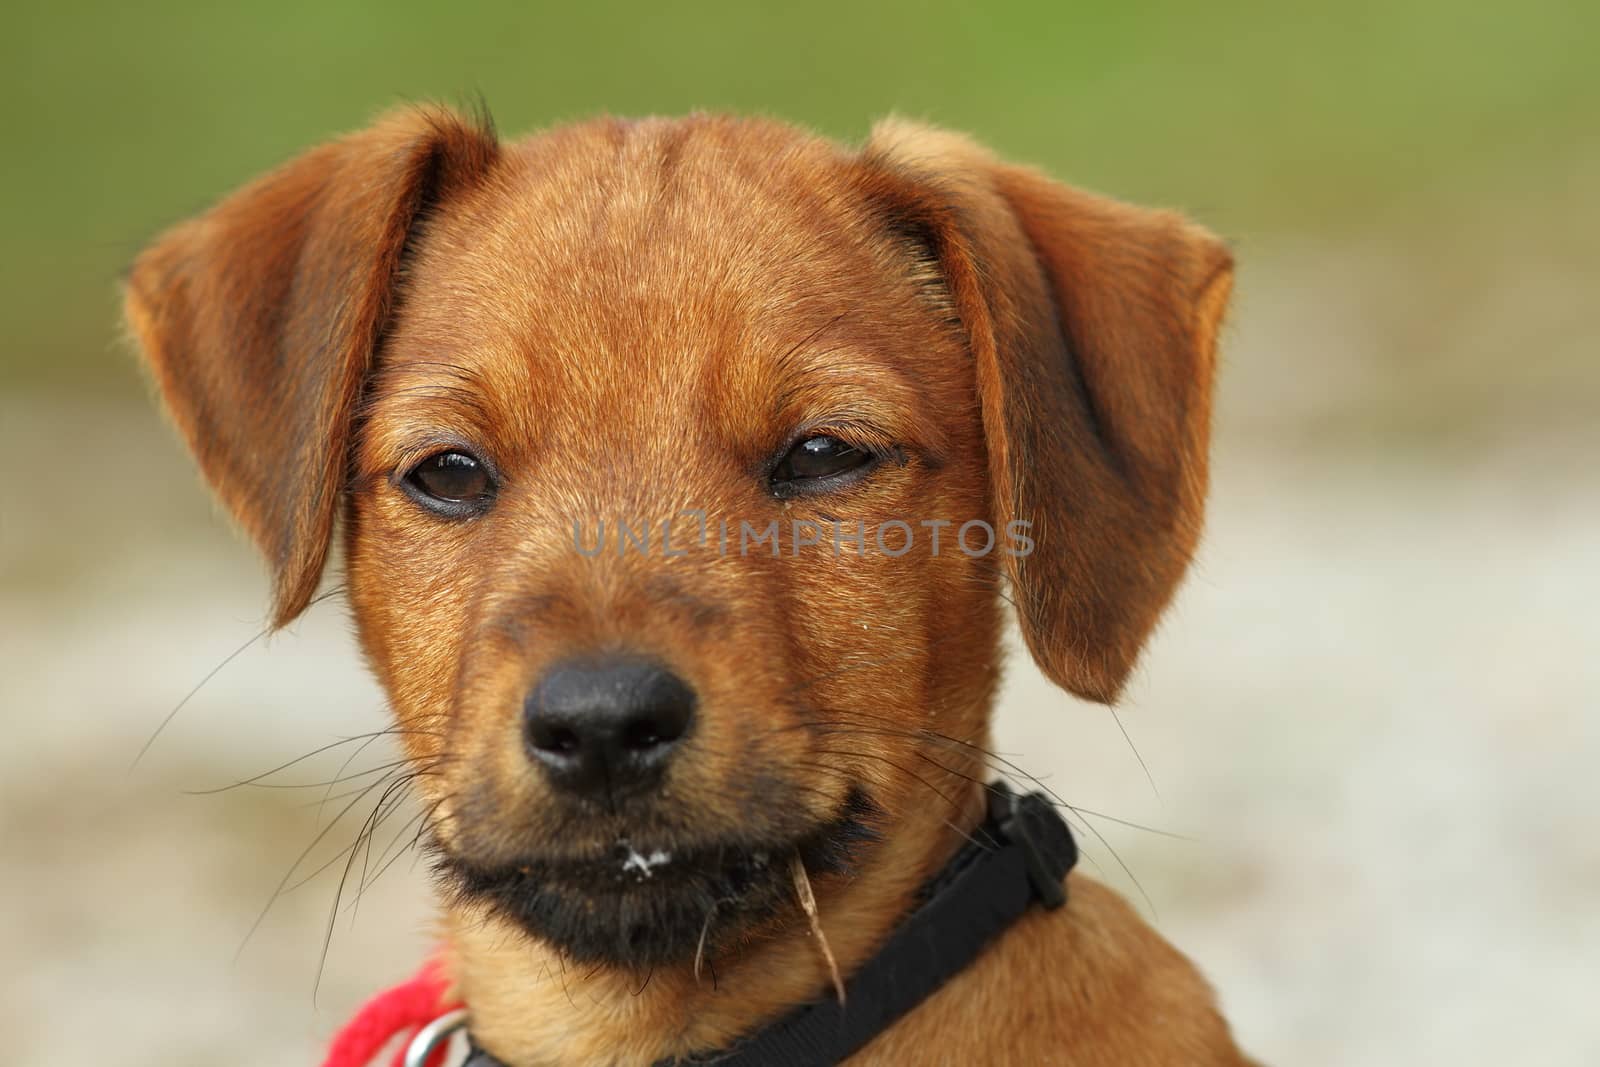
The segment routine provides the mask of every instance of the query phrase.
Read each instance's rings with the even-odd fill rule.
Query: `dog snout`
[[[678,675],[655,660],[624,655],[566,661],[549,668],[528,696],[524,707],[525,739],[531,758],[556,788],[579,797],[601,800],[654,787],[679,744],[691,732],[697,700],[693,689]]]

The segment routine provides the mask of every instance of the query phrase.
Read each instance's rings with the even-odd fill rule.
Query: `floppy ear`
[[[1140,209],[1059,184],[1032,170],[1004,165],[961,136],[892,120],[877,125],[862,155],[869,197],[892,214],[896,230],[915,234],[936,258],[971,344],[987,445],[994,516],[999,523],[1032,522],[1033,552],[1007,560],[1024,636],[1039,666],[1057,683],[1085,698],[1113,702],[1188,564],[1203,518],[1215,343],[1233,278],[1231,254],[1214,236],[1174,214]]]
[[[442,110],[409,109],[389,115],[367,130],[316,148],[230,196],[205,214],[165,233],[134,262],[125,285],[125,313],[172,416],[213,489],[266,556],[274,575],[273,625],[281,627],[303,611],[321,577],[346,471],[352,417],[376,347],[385,329],[409,234],[421,215],[442,198],[473,181],[491,165],[498,146],[491,130]]]

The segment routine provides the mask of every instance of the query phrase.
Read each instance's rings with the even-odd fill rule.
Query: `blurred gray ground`
[[[1211,975],[1244,1044],[1270,1064],[1600,1063],[1600,858],[1595,757],[1600,754],[1600,516],[1595,335],[1584,301],[1595,279],[1564,260],[1579,238],[1486,227],[1405,254],[1360,245],[1248,250],[1224,374],[1210,531],[1200,559],[1120,713],[1160,792],[1156,797],[1110,713],[1052,691],[1017,653],[999,719],[998,747],[1078,806],[1185,835],[1180,841],[1088,817],[1087,857]],[[228,534],[166,429],[145,409],[44,395],[0,400],[0,449],[11,477],[0,524],[6,744],[0,748],[0,954],[8,970],[0,1020],[10,1062],[277,1065],[314,1062],[316,1047],[362,996],[408,972],[430,941],[426,872],[402,861],[336,923],[318,989],[318,966],[337,869],[281,898],[236,960],[235,951],[273,889],[329,816],[318,788],[184,795],[259,773],[318,746],[384,724],[381,699],[360,668],[339,600],[318,606],[294,632],[246,650],[198,693],[135,772],[127,769],[147,735],[181,696],[260,626],[266,589],[254,557]],[[308,783],[337,773],[344,749],[274,780]],[[313,867],[349,842],[350,820],[314,853]],[[1452,240],[1472,249],[1473,270],[1452,274]],[[376,766],[389,756],[373,747],[353,767]]]

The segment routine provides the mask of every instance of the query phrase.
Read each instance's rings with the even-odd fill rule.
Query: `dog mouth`
[[[811,878],[847,877],[858,867],[862,851],[876,839],[877,808],[863,791],[855,789],[833,818],[800,836],[783,840],[729,840],[685,846],[621,838],[606,853],[576,860],[531,857],[517,862],[481,866],[436,844],[436,869],[460,903],[482,905],[528,934],[559,949],[575,962],[640,968],[713,962],[717,951],[734,941],[758,935],[761,927],[798,910],[792,865],[798,860]]]

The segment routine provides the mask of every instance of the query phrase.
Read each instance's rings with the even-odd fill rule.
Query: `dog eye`
[[[415,497],[425,505],[449,515],[464,515],[486,506],[492,494],[493,486],[489,473],[483,463],[469,454],[458,451],[444,451],[428,457],[406,474],[405,483]]]
[[[787,488],[797,488],[804,483],[833,478],[865,466],[874,456],[834,436],[818,435],[800,441],[782,458],[772,472],[771,481],[775,490],[781,491]]]

